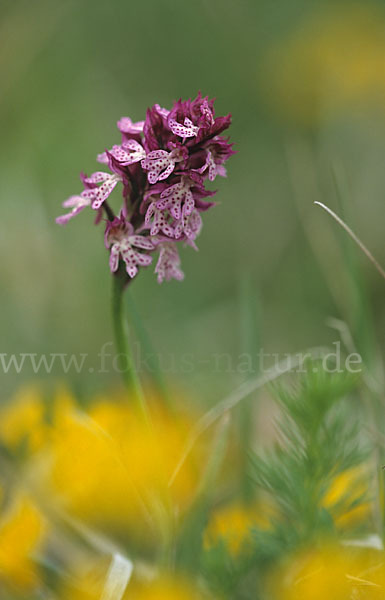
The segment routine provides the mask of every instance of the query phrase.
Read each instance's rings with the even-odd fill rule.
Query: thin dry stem
[[[337,223],[344,229],[370,261],[377,270],[384,280],[385,278],[385,271],[367,248],[363,243],[348,225],[333,211],[328,207],[319,201],[315,201],[314,204],[318,205],[334,218]]]

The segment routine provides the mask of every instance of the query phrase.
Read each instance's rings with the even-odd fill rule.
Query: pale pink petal
[[[77,207],[75,208],[70,212],[66,214],[60,216],[55,219],[56,223],[60,225],[66,225],[70,219],[74,217],[78,214],[83,210],[84,206],[80,206],[82,207]]]
[[[106,152],[104,152],[97,155],[97,161],[102,164],[108,164],[108,157]]]
[[[150,222],[153,215],[155,211],[155,204],[153,201],[149,206],[146,213],[145,218],[145,223],[148,225]]]
[[[187,189],[185,195],[183,211],[185,215],[190,215],[192,212],[195,206],[193,195],[190,189]]]
[[[130,140],[125,142],[120,146],[114,145],[110,152],[114,158],[124,166],[136,163],[144,158],[146,154],[143,148],[139,143],[134,140]]]
[[[124,149],[128,149],[132,151],[145,153],[144,148],[135,140],[126,140],[122,145]]]
[[[110,178],[109,180],[104,181],[100,187],[92,190],[94,194],[91,206],[94,210],[98,209],[109,196],[118,183],[118,179],[114,178]]]
[[[153,160],[155,159],[159,159],[168,158],[169,154],[170,153],[164,150],[154,150],[156,151],[151,151],[151,152],[147,154],[147,159]]]
[[[186,118],[183,126],[175,120],[171,118],[169,121],[169,125],[172,132],[176,135],[183,138],[193,137],[197,136],[198,132],[198,127],[194,126],[190,120]]]
[[[129,133],[132,125],[132,120],[128,117],[122,117],[119,121],[118,119],[117,125],[118,129],[123,133]]]
[[[167,206],[169,201],[168,198],[164,198],[162,199],[157,201],[156,203],[156,207],[161,210],[164,210]]]
[[[174,229],[174,235],[176,239],[179,239],[183,234],[183,224],[182,220],[178,222]]]
[[[171,238],[173,238],[175,237],[174,230],[169,224],[165,224],[167,225],[162,226],[162,230],[164,234]]]
[[[73,208],[69,213],[60,216],[56,218],[56,223],[61,225],[65,225],[70,219],[74,217],[81,212],[84,208],[90,204],[90,200],[86,198],[81,195],[72,196],[63,202],[63,208]]]
[[[137,133],[141,133],[143,130],[144,125],[144,121],[141,121],[134,123],[132,121],[129,117],[123,117],[117,122],[117,126],[121,133],[132,134]]]
[[[161,199],[165,198],[167,198],[172,194],[174,194],[177,190],[181,188],[181,183],[178,183],[171,186],[170,186],[161,192],[160,197]]]
[[[77,207],[81,205],[86,204],[84,199],[82,196],[78,195],[73,195],[63,202],[62,207],[67,208]]]
[[[130,154],[125,150],[121,147],[123,146],[114,145],[112,149],[110,150],[110,154],[119,162],[123,162],[130,158]]]
[[[145,254],[136,253],[136,262],[141,266],[147,266],[151,264],[152,260],[152,256]]]
[[[154,171],[149,171],[148,176],[148,180],[150,184],[154,184],[158,181],[158,177],[159,171],[156,171],[152,170]]]
[[[176,164],[172,163],[168,165],[165,171],[158,176],[158,181],[166,179],[174,170]]]
[[[138,269],[135,262],[133,262],[129,259],[127,259],[123,257],[126,265],[126,271],[131,278],[134,278],[138,272]]]
[[[181,216],[181,201],[174,197],[170,202],[170,212],[173,217],[177,220],[179,220]]]
[[[119,247],[116,243],[111,247],[109,263],[110,269],[112,272],[116,272],[118,268],[119,260]]]
[[[99,188],[91,188],[83,190],[82,195],[85,198],[91,200],[95,197],[95,191]]]
[[[208,176],[210,181],[214,181],[216,177],[217,171],[215,163],[212,159],[208,162],[209,168],[208,172],[209,174]]]
[[[95,172],[89,177],[85,178],[85,182],[87,183],[94,184],[106,181],[108,179],[112,176],[111,175],[105,172]]]
[[[154,219],[153,224],[150,231],[151,236],[157,235],[160,230],[166,235],[170,237],[174,237],[174,231],[172,227],[168,224],[166,219],[163,213],[159,210],[155,210],[155,215]]]
[[[162,283],[164,280],[169,281],[173,278],[180,281],[184,278],[184,275],[180,268],[180,260],[175,243],[169,242],[165,243],[161,243],[159,247],[160,249],[159,259],[155,268],[155,272],[159,283]]]
[[[129,243],[136,247],[149,250],[153,250],[154,247],[152,243],[148,238],[138,235],[133,235],[128,238]]]

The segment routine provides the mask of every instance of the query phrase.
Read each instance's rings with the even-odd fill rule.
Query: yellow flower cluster
[[[139,579],[134,577],[129,582],[121,600],[203,600],[209,597],[202,593],[193,582],[175,575],[176,574],[162,573],[153,573],[150,575],[144,576]],[[99,600],[102,596],[104,586],[106,579],[107,571],[104,565],[94,565],[83,573],[77,573],[72,583],[68,583],[60,588],[58,591],[59,600]]]
[[[234,502],[217,509],[212,514],[206,529],[204,539],[204,545],[207,550],[221,543],[225,546],[231,555],[235,556],[247,551],[250,545],[253,528],[264,529],[270,527],[270,518],[273,513],[272,507],[268,504],[261,503],[249,505],[238,502]]]
[[[64,514],[101,533],[133,543],[138,547],[149,546],[154,550],[164,529],[177,527],[178,520],[193,500],[199,484],[207,454],[203,444],[197,443],[170,486],[170,479],[183,451],[186,438],[193,424],[191,416],[168,412],[158,407],[152,407],[150,424],[139,419],[133,414],[125,397],[116,394],[111,397],[97,398],[82,411],[69,393],[61,389],[50,402],[45,403],[41,391],[29,388],[19,393],[2,411],[0,418],[0,441],[16,459],[16,464],[33,497],[39,500],[36,505],[24,503],[19,507],[14,506],[10,515],[5,510],[0,526],[0,532],[3,538],[0,553],[0,579],[8,575],[19,583],[32,586],[36,583],[37,571],[32,568],[31,556],[37,549],[43,535],[41,512],[47,504],[58,514]]]
[[[223,544],[231,555],[235,556],[247,550],[250,545],[253,529],[268,529],[271,525],[271,519],[280,519],[280,513],[272,498],[265,497],[261,502],[250,504],[235,502],[220,507],[213,512],[205,532],[204,543],[206,549],[210,549],[218,544]],[[340,531],[352,531],[356,528],[366,525],[372,521],[373,506],[370,501],[369,480],[371,473],[369,465],[362,467],[356,467],[337,474],[332,480],[320,502],[320,507],[325,508],[333,519],[336,529]]]
[[[322,600],[326,598],[338,600],[382,600],[385,596],[385,555],[383,551],[365,548],[354,548],[333,543],[326,543],[320,547],[307,549],[291,557],[279,568],[270,573],[267,584],[268,596],[271,600]]]
[[[154,405],[150,424],[134,416],[125,398],[118,395],[95,398],[83,411],[66,390],[59,390],[50,402],[45,403],[40,391],[29,388],[19,393],[0,415],[0,443],[16,458],[15,466],[21,473],[17,494],[4,495],[0,515],[0,594],[2,582],[23,589],[33,589],[39,583],[39,569],[35,559],[51,531],[43,514],[48,503],[59,514],[67,515],[98,532],[120,539],[138,549],[154,549],[165,530],[177,527],[179,518],[188,509],[199,487],[209,450],[204,441],[196,444],[170,486],[170,479],[185,447],[185,441],[193,423],[191,416],[166,411]],[[382,571],[376,567],[370,578],[365,565],[377,554],[368,552],[360,554],[365,566],[359,567],[345,550],[338,547],[337,559],[330,560],[330,546],[298,556],[282,567],[281,588],[274,592],[280,600],[290,600],[296,598],[317,600],[318,596],[307,596],[314,583],[306,587],[318,571],[324,572],[325,586],[336,585],[343,600],[356,578],[374,582],[372,587],[382,585]],[[239,556],[251,548],[253,528],[268,529],[280,513],[273,500],[266,496],[248,505],[235,500],[212,511],[204,535],[204,546],[207,551],[221,543],[233,557]],[[326,489],[320,502],[333,518],[337,530],[349,531],[370,521],[372,506],[368,492],[370,469],[366,466],[338,473]],[[201,597],[189,584],[170,580],[165,575],[146,584],[137,580],[130,584],[133,598],[139,600],[186,599]],[[93,592],[91,584],[83,585],[79,576],[78,582],[64,597],[69,600],[93,600],[101,590]],[[301,590],[297,596],[291,594],[293,589]],[[92,579],[97,587],[101,577]],[[344,570],[350,575],[342,577]]]
[[[48,474],[47,485],[52,495],[57,497],[63,508],[86,523],[130,537],[137,534],[143,539],[144,534],[154,527],[157,531],[157,523],[153,521],[154,515],[167,515],[183,512],[193,497],[201,474],[203,457],[198,446],[196,452],[191,454],[171,486],[167,485],[184,448],[184,442],[191,425],[190,419],[167,414],[162,411],[152,411],[152,420],[150,424],[136,418],[124,401],[112,402],[108,399],[93,403],[85,415],[72,406],[62,414],[53,431],[50,449],[51,466]]]
[[[38,568],[32,556],[37,552],[44,537],[46,526],[45,521],[28,496],[19,492],[3,510],[0,517],[0,580],[20,590],[27,590],[35,586],[38,582]]]
[[[348,530],[366,523],[370,523],[373,519],[373,504],[371,501],[370,483],[371,471],[369,464],[363,466],[355,467],[338,474],[332,481],[323,499],[322,505],[329,511],[333,518],[337,529],[342,530]]]
[[[269,104],[273,107],[284,117],[306,125],[312,125],[351,109],[355,111],[375,107],[382,110],[385,102],[385,15],[373,2],[353,2],[327,6],[322,9],[312,13],[306,18],[284,39],[266,53],[263,88],[268,95]]]

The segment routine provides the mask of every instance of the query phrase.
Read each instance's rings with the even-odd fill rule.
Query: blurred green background
[[[122,115],[142,120],[147,107],[157,102],[168,108],[175,98],[194,96],[198,90],[215,97],[217,114],[233,113],[231,136],[238,153],[228,162],[228,180],[216,180],[218,207],[206,214],[197,254],[189,248],[181,252],[186,280],[158,286],[151,268],[140,274],[131,292],[166,369],[175,383],[200,398],[224,392],[246,376],[236,372],[214,372],[212,355],[226,352],[235,359],[245,348],[248,325],[242,327],[245,281],[252,284],[251,304],[257,342],[268,352],[284,353],[333,342],[339,336],[324,324],[329,315],[347,321],[359,350],[373,362],[375,343],[382,344],[385,320],[384,283],[326,214],[312,204],[320,199],[343,215],[384,265],[385,261],[384,235],[385,157],[385,3],[302,0],[197,0],[189,2],[171,0],[113,1],[1,0],[0,43],[1,196],[0,243],[1,353],[89,353],[87,369],[79,375],[72,371],[65,377],[80,393],[107,388],[118,380],[117,373],[89,373],[103,344],[112,340],[110,317],[110,276],[102,229],[93,227],[92,215],[85,212],[63,229],[54,224],[63,200],[81,190],[79,171],[97,171],[96,154],[119,140],[115,123]],[[1,396],[8,397],[22,382],[37,378],[64,378],[59,364],[50,375],[35,376],[30,368],[2,375]],[[194,368],[184,372],[178,366],[181,355],[193,355]]]

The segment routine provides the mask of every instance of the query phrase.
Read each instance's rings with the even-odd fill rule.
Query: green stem
[[[129,293],[127,305],[131,316],[138,340],[147,358],[146,362],[149,363],[149,371],[156,389],[160,392],[166,405],[172,411],[174,408],[171,397],[168,391],[166,382],[162,372],[158,356],[154,349],[151,339],[140,315],[132,296]]]
[[[251,273],[246,271],[242,275],[239,288],[240,314],[241,319],[240,326],[240,330],[241,352],[245,354],[252,369],[246,375],[245,380],[250,379],[255,371],[256,367],[255,361],[260,349],[260,309],[257,295],[254,289]],[[240,468],[242,494],[244,502],[248,503],[254,499],[255,492],[255,488],[249,476],[249,458],[252,445],[253,429],[253,421],[256,408],[255,397],[249,395],[239,407],[238,411],[239,417],[239,432],[241,443],[240,449],[241,469]]]
[[[135,366],[132,354],[128,342],[129,332],[123,302],[125,288],[127,284],[125,273],[120,270],[113,276],[112,315],[116,348],[118,355],[120,366],[120,370],[124,384],[128,393],[133,399],[134,406],[138,414],[148,420],[148,412],[143,391]]]

